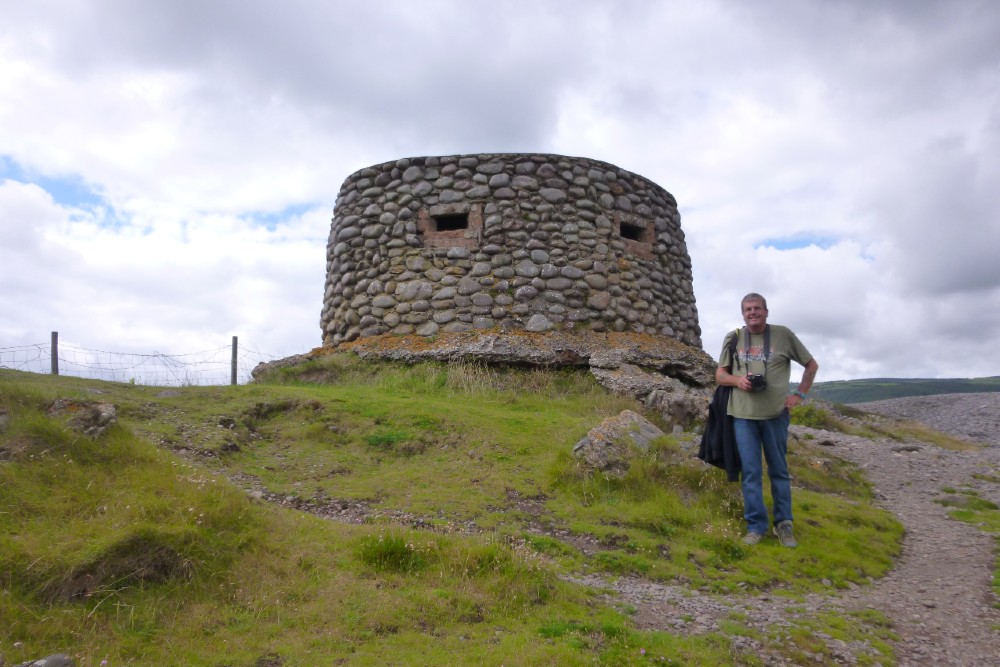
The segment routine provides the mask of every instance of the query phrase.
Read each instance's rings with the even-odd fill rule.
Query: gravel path
[[[905,444],[815,432],[830,444],[832,453],[853,461],[863,468],[875,487],[879,503],[896,514],[906,529],[901,558],[892,573],[870,586],[854,588],[845,593],[809,595],[805,602],[767,595],[753,597],[715,596],[678,586],[667,586],[629,577],[612,581],[596,577],[581,578],[576,581],[613,590],[612,600],[636,608],[635,621],[640,627],[695,633],[717,630],[719,622],[734,612],[745,614],[748,624],[763,631],[792,626],[814,614],[833,609],[849,610],[876,609],[889,617],[899,638],[895,647],[899,667],[923,665],[974,666],[1000,665],[1000,614],[991,587],[997,541],[975,527],[948,517],[948,509],[936,502],[945,487],[969,489],[1000,505],[1000,483],[979,478],[974,474],[1000,476],[1000,393],[984,394],[958,394],[883,401],[853,406],[888,416],[918,420],[940,431],[986,443],[988,447],[970,452],[954,452],[919,443]],[[872,648],[863,642],[851,644],[823,636],[834,664],[851,665]],[[792,664],[752,639],[736,638],[739,648],[760,655],[768,665]],[[818,654],[809,658],[817,663],[831,660]],[[793,426],[793,435],[809,431]]]
[[[974,452],[953,452],[934,447],[898,453],[886,460],[863,441],[847,447],[846,455],[864,467],[877,488],[882,504],[896,513],[906,528],[902,557],[897,569],[856,601],[885,611],[894,621],[901,638],[897,650],[901,665],[1000,665],[1000,612],[993,605],[997,602],[990,588],[996,556],[996,540],[973,526],[949,518],[947,509],[935,501],[944,487],[972,489],[982,497],[1000,505],[1000,484],[978,478],[974,474],[1000,476],[1000,393],[977,394],[957,394],[882,401],[855,406],[878,414],[918,420],[943,432],[985,443],[990,446]]]

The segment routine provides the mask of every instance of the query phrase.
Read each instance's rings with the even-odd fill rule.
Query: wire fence
[[[0,348],[0,368],[38,373],[53,373],[83,378],[157,386],[222,385],[237,383],[244,384],[251,379],[251,371],[258,363],[273,360],[277,357],[243,345],[228,345],[203,351],[181,354],[115,352],[77,347],[63,344],[56,345],[52,342]],[[54,365],[52,350],[56,350]]]

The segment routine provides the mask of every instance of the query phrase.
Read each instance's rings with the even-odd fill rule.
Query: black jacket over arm
[[[709,407],[709,413],[698,454],[698,458],[711,465],[724,469],[730,482],[738,481],[741,468],[739,453],[736,444],[735,435],[732,418],[728,416],[728,405],[732,387],[726,386],[720,386],[716,390]]]

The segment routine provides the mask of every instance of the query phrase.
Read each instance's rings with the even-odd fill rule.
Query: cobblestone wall
[[[690,263],[674,196],[651,181],[607,163],[590,159],[538,154],[489,154],[401,159],[363,169],[346,178],[336,202],[327,251],[327,275],[321,323],[325,345],[386,333],[424,335],[480,329],[631,331],[669,336],[699,348],[701,344]]]

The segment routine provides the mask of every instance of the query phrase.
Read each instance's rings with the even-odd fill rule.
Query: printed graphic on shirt
[[[764,348],[763,343],[751,346],[748,353],[745,347],[738,354],[741,360],[745,363],[752,361],[764,362],[765,360]],[[774,346],[772,345],[771,350],[771,354],[774,355]]]

